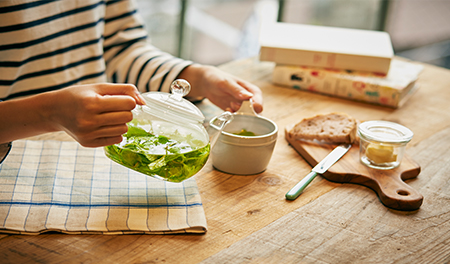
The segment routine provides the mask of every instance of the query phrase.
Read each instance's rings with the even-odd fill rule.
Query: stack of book
[[[260,61],[271,61],[276,63],[273,74],[273,84],[309,91],[396,108],[401,106],[417,88],[417,80],[423,66],[394,58],[394,54],[389,34],[385,32],[353,29],[282,23],[275,23],[263,27],[260,33]]]

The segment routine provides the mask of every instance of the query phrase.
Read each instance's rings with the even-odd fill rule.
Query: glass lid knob
[[[174,81],[173,81],[171,85],[171,93],[179,100],[190,92],[191,88],[191,86],[189,82],[183,79],[178,79]]]

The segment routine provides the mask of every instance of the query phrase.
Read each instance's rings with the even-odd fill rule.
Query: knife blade
[[[287,200],[295,200],[301,193],[318,174],[323,174],[334,164],[351,148],[351,144],[344,144],[338,146],[332,151],[321,161],[314,167],[308,175],[307,175],[298,183],[290,190],[285,195]]]

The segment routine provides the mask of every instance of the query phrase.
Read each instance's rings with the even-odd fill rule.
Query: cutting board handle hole
[[[402,190],[397,190],[397,194],[401,195],[402,196],[408,196],[410,193],[408,191]]]

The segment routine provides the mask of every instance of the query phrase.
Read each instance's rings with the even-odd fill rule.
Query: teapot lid
[[[167,114],[175,114],[174,118],[179,117],[188,119],[192,121],[198,122],[202,122],[206,119],[203,114],[194,104],[187,100],[182,97],[186,95],[190,92],[191,86],[186,80],[178,79],[171,83],[171,93],[159,92],[148,92],[142,94],[146,102],[148,107],[157,109]]]

